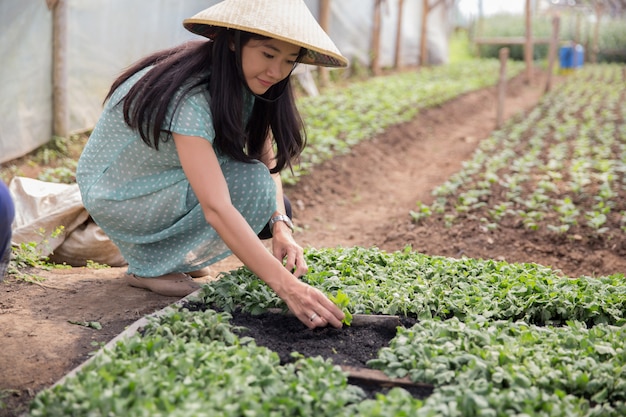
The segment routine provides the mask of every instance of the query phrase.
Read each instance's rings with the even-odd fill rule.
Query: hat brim
[[[261,30],[232,24],[228,25],[221,22],[208,22],[204,20],[195,20],[192,18],[184,20],[184,27],[191,32],[208,38],[212,40],[219,30],[224,28],[244,31],[291,43],[306,49],[306,53],[300,61],[305,64],[329,67],[347,67],[348,63],[347,59],[341,55],[335,54],[329,51],[321,52],[317,50],[315,46],[292,39],[283,37],[279,35]]]
[[[213,39],[220,29],[230,29],[248,32],[290,43],[306,49],[306,53],[302,59],[302,63],[327,67],[348,67],[348,61],[339,51],[336,46],[312,15],[302,0],[225,0],[200,12],[194,16],[183,21],[183,26],[189,31],[198,35]]]

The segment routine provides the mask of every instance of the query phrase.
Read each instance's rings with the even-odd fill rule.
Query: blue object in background
[[[584,49],[582,45],[578,44],[570,46],[565,46],[561,47],[559,51],[560,67],[563,69],[570,69],[579,68],[583,66],[584,60]]]
[[[15,207],[9,190],[4,182],[0,179],[0,281],[2,281],[6,272],[10,260],[11,250],[12,224],[15,214]]]

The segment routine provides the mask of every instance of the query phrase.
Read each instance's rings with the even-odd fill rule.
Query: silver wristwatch
[[[270,231],[273,236],[273,228],[276,222],[282,221],[282,222],[286,223],[289,228],[293,233],[294,227],[293,223],[291,220],[288,216],[282,214],[274,216],[270,219],[269,224]]]

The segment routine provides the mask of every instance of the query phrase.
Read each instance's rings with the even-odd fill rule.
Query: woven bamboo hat
[[[258,34],[290,43],[305,48],[307,52],[301,62],[307,64],[329,67],[347,67],[348,63],[347,59],[343,57],[334,43],[318,23],[305,4],[303,0],[225,0],[200,12],[194,16],[183,21],[184,27],[193,33],[212,39],[220,28],[230,28]]]

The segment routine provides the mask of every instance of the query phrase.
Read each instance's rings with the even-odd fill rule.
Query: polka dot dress
[[[129,265],[128,272],[145,277],[152,277],[174,272],[189,272],[217,262],[231,253],[217,233],[206,221],[198,201],[182,169],[173,140],[161,141],[157,151],[147,146],[136,131],[131,130],[124,122],[121,105],[115,106],[146,70],[135,75],[117,89],[107,104],[79,160],[77,171],[77,180],[85,207],[95,221],[118,247]],[[263,163],[252,164],[242,163],[218,154],[218,159],[228,185],[232,202],[256,233],[260,232],[276,209],[276,188],[267,168]],[[170,110],[166,124],[172,123],[171,131],[182,134],[201,137],[212,143],[215,135],[206,91],[198,87],[181,102],[175,113]],[[253,98],[250,94],[247,108],[251,110]]]

